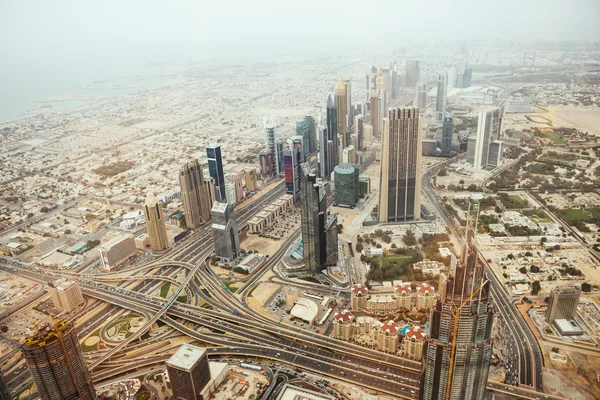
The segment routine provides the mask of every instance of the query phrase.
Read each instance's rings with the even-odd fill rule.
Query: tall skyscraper
[[[448,157],[451,155],[453,135],[454,128],[453,121],[453,117],[445,117],[443,121],[442,130],[441,151],[443,156]]]
[[[207,222],[210,218],[210,210],[211,206],[209,202],[208,190],[204,179],[202,167],[197,159],[181,166],[179,174],[179,180],[183,205],[185,213],[185,218],[186,226],[190,229],[197,229],[201,222]]]
[[[555,288],[550,293],[546,315],[548,324],[552,324],[555,319],[563,319],[572,320],[576,314],[578,304],[581,290],[574,287],[568,288]]]
[[[271,164],[272,162],[272,172],[276,175],[280,172],[278,166],[275,130],[275,119],[272,117],[267,117],[264,124],[265,130],[265,141],[267,149],[272,155]]]
[[[276,161],[274,164],[273,159],[274,159],[273,154],[269,151],[264,152],[259,154],[260,171],[263,178],[267,178],[271,177],[275,175],[275,170],[272,168],[276,168]]]
[[[390,66],[391,74],[391,98],[396,100],[399,96],[399,88],[398,71],[397,64],[396,62],[392,62]]]
[[[439,121],[443,121],[445,117],[447,97],[447,84],[446,79],[447,79],[446,75],[439,74],[438,79],[437,86],[436,109],[436,119]]]
[[[337,155],[338,144],[337,131],[337,112],[334,92],[329,92],[327,99],[326,112],[326,121],[328,138],[334,151],[326,153],[327,166],[326,173],[323,177],[329,179],[335,165],[339,164],[340,161]]]
[[[226,186],[222,161],[221,153],[221,149],[220,145],[213,145],[206,148],[208,163],[210,177],[214,179],[215,185],[216,197],[216,201],[223,202],[227,202],[226,193]]]
[[[363,115],[359,114],[354,117],[354,135],[356,135],[357,141],[357,146],[355,146],[356,151],[364,149],[363,148],[364,136],[364,126]]]
[[[420,69],[418,60],[412,60],[406,62],[405,69],[405,80],[406,86],[413,89],[420,80]]]
[[[347,139],[346,135],[347,131],[347,101],[346,88],[343,81],[341,76],[338,81],[337,85],[335,89],[335,103],[336,111],[337,129],[336,131],[338,135],[342,135],[342,147],[346,147],[348,145],[346,141]]]
[[[167,371],[173,392],[173,398],[180,400],[204,400],[203,394],[207,385],[211,379],[209,364],[206,350],[202,348],[188,344],[183,344],[166,363]]]
[[[359,170],[358,165],[347,163],[342,163],[335,167],[334,171],[335,181],[335,197],[334,204],[340,206],[354,208],[358,202],[359,198]]]
[[[169,244],[166,229],[163,211],[159,200],[151,193],[149,193],[145,201],[144,208],[144,215],[150,247],[154,251],[161,251],[167,248]]]
[[[27,338],[21,348],[22,354],[26,361],[42,400],[96,400],[96,394],[92,382],[90,373],[85,363],[76,330],[72,324],[64,320],[52,325],[46,325],[39,329],[34,335]]]
[[[288,149],[284,151],[284,173],[286,185],[286,192],[294,197],[294,202],[298,201],[300,197],[300,165],[305,161],[302,140],[302,138],[298,136],[294,136],[288,140]]]
[[[467,161],[476,168],[482,168],[496,163],[498,158],[490,160],[489,156],[491,143],[499,139],[501,127],[502,110],[498,107],[492,107],[479,112],[478,121],[478,126],[475,138],[469,137],[467,152]]]
[[[296,135],[302,137],[304,156],[306,157],[316,151],[316,122],[312,116],[305,116],[304,118],[296,123]]]
[[[380,129],[380,112],[379,97],[376,93],[370,97],[370,124],[372,128],[373,137],[380,137],[381,132]]]
[[[284,162],[283,158],[284,148],[284,142],[282,139],[278,139],[275,146],[276,150],[276,155],[275,153],[276,161],[276,176],[282,176],[284,172]]]
[[[215,249],[215,254],[219,260],[229,262],[236,258],[240,253],[240,245],[238,228],[234,213],[233,207],[227,203],[215,202],[212,209],[212,232]]]
[[[352,103],[351,92],[351,84],[350,80],[344,80],[344,84],[346,95],[346,100],[347,122],[347,129],[349,130],[353,127],[354,117],[354,108]]]
[[[382,135],[383,133],[382,129],[383,125],[383,120],[386,116],[387,110],[387,99],[389,94],[386,92],[385,81],[384,75],[382,69],[380,68],[377,75],[376,82],[376,90],[378,97],[378,104],[377,108],[378,114],[378,124],[379,131],[378,135]]]
[[[327,127],[322,127],[319,131],[319,168],[320,177],[324,179],[329,179],[330,175],[329,170],[329,158],[333,151],[332,142],[329,140],[328,129]]]
[[[465,400],[483,400],[485,393],[492,352],[492,341],[493,313],[489,298],[489,283],[486,279],[483,265],[477,260],[477,253],[471,252],[464,263],[459,263],[454,272],[445,282],[444,297],[439,299],[430,314],[429,337],[424,356],[420,395],[422,400]]]
[[[327,198],[329,190],[329,185],[315,175],[308,164],[304,163],[301,167],[301,222],[303,254],[306,268],[312,273],[316,273],[327,267],[336,265],[338,253],[337,236],[337,215],[327,215]]]
[[[421,85],[421,83],[417,84],[416,93],[416,106],[420,111],[424,112],[426,107],[427,99],[427,91],[426,86],[425,84]]]
[[[390,108],[388,112],[388,118],[384,118],[384,126],[382,140],[382,144],[378,216],[379,222],[398,222],[421,218],[421,165],[422,145],[421,122],[418,109],[413,107],[406,108]]]

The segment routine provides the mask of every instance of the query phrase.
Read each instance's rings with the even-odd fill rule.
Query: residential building
[[[380,222],[399,222],[420,219],[421,215],[421,159],[422,155],[421,130],[421,123],[418,109],[413,107],[406,108],[389,108],[388,117],[384,119],[384,130],[382,141],[379,202],[378,211],[378,218]]]
[[[555,319],[560,319],[573,320],[576,314],[580,296],[582,290],[573,287],[556,288],[551,290],[546,313],[546,317],[548,324],[552,324]]]
[[[264,152],[259,154],[260,171],[263,178],[269,178],[275,175],[276,165],[274,167],[274,160],[273,153],[269,152]]]
[[[258,184],[256,170],[255,168],[245,168],[244,171],[245,188],[249,191],[256,191],[258,188]]]
[[[418,326],[414,326],[406,330],[402,345],[403,347],[403,356],[416,360],[421,360],[423,353],[424,346],[426,339],[426,333],[423,328]]]
[[[212,210],[212,232],[215,249],[215,254],[220,261],[229,262],[236,258],[240,253],[240,246],[238,226],[234,214],[233,207],[227,203],[214,202]]]
[[[385,322],[381,325],[377,334],[377,349],[384,352],[389,353],[396,353],[398,345],[398,341],[400,329],[399,325],[392,320],[390,320]]]
[[[209,199],[208,189],[204,179],[202,167],[197,159],[181,166],[179,173],[179,181],[181,189],[181,197],[185,213],[185,220],[187,228],[192,229],[196,229],[200,226],[202,222],[207,222],[210,218],[210,210],[211,206]]]
[[[136,244],[132,235],[120,235],[100,246],[99,245],[98,251],[103,271],[110,271],[120,264],[124,262],[131,257],[136,254]]]
[[[277,155],[278,153],[276,145],[276,140],[275,129],[276,125],[274,117],[267,117],[264,124],[265,132],[265,143],[267,148],[267,152],[271,153],[271,171],[277,176],[281,171],[280,167],[278,163],[278,159]],[[261,171],[262,169],[262,162],[261,164]]]
[[[209,171],[210,176],[214,180],[216,195],[216,201],[223,202],[227,202],[226,194],[225,190],[225,178],[224,173],[221,153],[221,149],[220,145],[213,145],[206,148]]]
[[[373,140],[373,129],[372,125],[368,124],[365,124],[363,129],[364,133],[363,143],[363,147],[364,149],[364,144],[365,142],[371,144]]]
[[[159,201],[153,194],[149,193],[144,204],[144,215],[150,247],[153,251],[163,251],[168,247],[169,243],[166,230],[166,226],[163,211]]]
[[[410,285],[402,283],[394,287],[394,296],[396,300],[397,306],[398,308],[410,310],[412,307],[412,291]]]
[[[206,349],[188,344],[183,344],[166,363],[167,371],[172,390],[174,399],[187,400],[207,400],[207,398],[203,395],[211,380],[211,376],[208,358]]]
[[[416,306],[418,310],[425,309],[431,309],[435,304],[437,299],[435,295],[435,289],[432,285],[428,285],[425,281],[417,286],[416,291]]]
[[[69,312],[74,310],[84,303],[84,299],[79,286],[79,283],[62,278],[52,282],[48,282],[49,292],[56,308]]]
[[[350,341],[352,334],[352,323],[354,319],[354,316],[349,310],[345,309],[337,312],[334,316],[333,326],[334,324],[333,334],[335,338],[346,341]]]
[[[360,283],[358,284],[354,284],[351,289],[351,304],[352,310],[356,311],[365,310],[366,308],[366,304],[368,296],[368,288]]]
[[[343,163],[335,167],[334,171],[335,193],[334,205],[340,206],[354,208],[359,199],[359,167],[355,164]]]
[[[72,323],[62,320],[53,325],[44,325],[33,335],[27,338],[21,348],[21,352],[30,370],[39,395],[42,400],[96,400],[96,394],[89,371],[86,365],[75,327]]]

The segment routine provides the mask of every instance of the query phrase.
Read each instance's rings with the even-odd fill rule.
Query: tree
[[[462,178],[459,182],[459,184],[463,185],[465,182]]]
[[[379,242],[376,246],[376,248],[382,248],[382,246]]]
[[[0,331],[3,333],[4,333],[8,332],[8,327],[7,325],[3,325],[0,327]]]
[[[585,292],[591,292],[591,284],[590,284],[586,282],[584,283],[582,283],[581,288],[582,291]]]
[[[73,232],[69,229],[67,229],[63,232],[66,234],[67,234],[67,235],[72,233]]]
[[[392,249],[396,249],[397,247],[398,246],[394,243],[392,243],[391,246]]]
[[[363,244],[360,242],[358,242],[355,247],[357,252],[362,252],[363,248]]]
[[[530,272],[534,273],[538,273],[540,271],[539,267],[535,265],[531,265],[530,268]]]
[[[499,214],[502,213],[502,209],[497,205],[496,204],[495,211],[495,212]]]
[[[546,237],[542,237],[540,240],[540,244],[541,242],[542,244],[546,242],[547,242],[547,238]]]
[[[533,295],[537,295],[539,292],[541,288],[540,282],[539,281],[535,281],[532,283],[532,287],[531,294]]]
[[[341,234],[343,230],[343,224],[338,224],[337,226],[337,230],[338,234]]]
[[[408,246],[413,246],[417,244],[417,242],[416,238],[414,234],[411,230],[408,230],[403,237],[403,239],[404,243]]]
[[[526,267],[522,267],[519,269],[519,273],[520,272],[524,274],[526,274],[527,270]]]
[[[49,210],[50,209],[46,206],[42,206],[44,207],[41,207],[40,211],[43,213],[47,213]]]

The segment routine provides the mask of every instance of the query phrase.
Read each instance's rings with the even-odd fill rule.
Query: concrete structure
[[[447,116],[443,119],[442,132],[442,137],[440,147],[441,151],[441,155],[445,157],[449,157],[451,156],[453,137],[454,125],[452,116]]]
[[[336,214],[328,216],[327,209],[327,197],[329,190],[327,185],[313,173],[308,164],[304,163],[302,167],[301,200],[301,223],[303,256],[306,268],[314,274],[329,266],[335,266],[337,262],[338,251],[337,230],[337,218]]]
[[[367,196],[371,191],[371,186],[370,177],[366,176],[359,176],[359,197],[363,196]]]
[[[334,171],[335,191],[335,197],[334,204],[340,206],[354,208],[359,199],[359,169],[357,165],[344,163],[335,167]]]
[[[382,316],[387,316],[396,313],[398,309],[398,303],[395,297],[390,295],[372,295],[367,301],[366,308],[367,312],[375,315]]]
[[[155,196],[149,193],[145,201],[144,208],[144,215],[147,231],[148,239],[150,247],[153,251],[162,251],[166,249],[169,244],[166,230],[166,226],[163,211],[159,201]]]
[[[30,370],[38,392],[42,400],[96,400],[96,394],[89,371],[86,365],[75,328],[71,323],[64,320],[52,325],[46,325],[39,329],[34,335],[27,338],[21,348],[21,352]]]
[[[466,265],[460,263],[453,274],[446,280],[445,296],[437,301],[435,308],[431,310],[429,326],[429,338],[424,355],[424,367],[421,382],[421,400],[440,399],[460,400],[465,399],[484,400],[492,352],[492,341],[491,336],[494,317],[489,299],[490,289],[484,273],[484,266],[478,261],[476,253],[472,252],[468,255]]]
[[[53,282],[48,282],[49,292],[56,308],[69,312],[74,310],[84,303],[84,299],[79,286],[76,282],[62,278]]]
[[[441,262],[428,260],[427,258],[412,265],[414,268],[419,269],[425,274],[437,275],[447,267]]]
[[[173,392],[173,399],[190,400],[208,400],[203,394],[206,388],[211,380],[211,376],[207,353],[205,349],[188,344],[183,344],[166,363],[167,371]]]
[[[354,319],[354,315],[348,310],[337,311],[334,317],[333,323],[334,325],[333,334],[335,338],[342,340],[349,341],[352,335],[352,323]]]
[[[389,353],[394,353],[397,351],[399,334],[400,329],[398,324],[392,320],[387,321],[381,325],[377,334],[377,346],[378,350]]]
[[[255,269],[259,268],[264,262],[266,258],[264,255],[257,253],[249,253],[236,267],[244,270],[248,273],[253,273]]]
[[[356,153],[355,148],[353,145],[349,145],[343,149],[342,158],[342,162],[348,164],[355,164],[356,162]]]
[[[423,354],[423,350],[426,338],[426,333],[423,328],[421,328],[418,326],[413,326],[406,331],[405,334],[402,345],[403,345],[403,355],[409,358],[417,360],[421,360]]]
[[[290,312],[291,316],[302,320],[308,324],[313,324],[315,320],[319,318],[319,306],[313,301],[309,299],[301,297],[297,299],[293,307]]]
[[[363,145],[364,147],[364,143],[367,143],[371,144],[373,140],[373,126],[370,124],[364,124],[364,129],[363,127],[364,134]]]
[[[436,119],[439,121],[444,121],[445,117],[447,98],[447,79],[446,75],[439,74],[437,84],[436,109]]]
[[[387,110],[388,101],[385,84],[385,78],[382,69],[380,68],[377,74],[376,83],[376,89],[378,104],[377,108],[378,112],[377,116],[379,132],[378,131],[379,138],[383,133],[383,120],[387,115]],[[371,118],[373,121],[373,113]]]
[[[215,189],[216,195],[215,201],[222,202],[227,202],[227,199],[225,189],[226,191],[225,184],[226,185],[224,173],[221,153],[221,149],[220,145],[211,145],[206,148],[207,157],[210,177],[214,180]]]
[[[572,286],[567,288],[556,288],[551,291],[549,296],[548,307],[546,313],[546,317],[548,324],[552,324],[555,319],[562,319],[573,320],[576,314],[578,304],[581,290]]]
[[[477,168],[483,168],[498,162],[499,155],[490,160],[490,149],[491,143],[498,140],[500,136],[502,113],[502,109],[498,107],[494,107],[480,111],[478,118],[478,126],[475,138],[470,137],[468,141],[467,154],[467,162]]]
[[[437,299],[435,295],[435,288],[425,282],[423,282],[417,286],[416,291],[416,306],[418,310],[425,309],[431,309],[435,304]]]
[[[293,196],[285,194],[266,207],[262,211],[258,213],[248,221],[248,233],[259,233],[272,224],[276,219],[276,218],[292,209],[294,203],[293,200]]]
[[[425,156],[436,156],[438,153],[438,144],[436,140],[434,139],[423,139],[422,142],[422,155]]]
[[[215,254],[219,260],[226,262],[230,262],[238,256],[240,252],[240,247],[238,227],[234,215],[233,207],[226,203],[214,202],[212,210],[212,231],[215,248]]]
[[[490,146],[488,160],[488,166],[493,167],[497,167],[501,165],[503,158],[504,145],[503,141],[496,140],[491,143]]]
[[[336,86],[335,91],[335,103],[336,115],[337,127],[336,131],[337,135],[342,135],[342,142],[341,147],[343,148],[348,145],[347,140],[347,98],[346,87],[341,77],[340,77]],[[338,146],[340,145],[338,142]]]
[[[368,288],[360,283],[358,284],[354,284],[351,289],[351,308],[356,311],[361,310],[365,310],[367,302],[368,294]]]
[[[354,118],[354,107],[352,103],[351,88],[351,84],[350,80],[344,80],[344,84],[346,96],[346,101],[347,123],[347,128],[349,131],[353,128]]]
[[[333,172],[333,168],[340,162],[337,151],[338,151],[337,119],[336,98],[335,92],[329,92],[326,105],[326,124],[328,141],[327,139],[327,146],[323,145],[321,151],[325,151],[324,158],[325,161],[323,173],[321,174],[321,178],[328,179]]]
[[[583,328],[579,327],[575,320],[559,319],[554,319],[553,323],[554,325],[562,336],[572,336],[583,335],[584,333]]]
[[[384,132],[382,140],[382,145],[378,218],[380,222],[397,222],[420,219],[421,215],[421,156],[422,152],[421,145],[421,124],[418,108],[412,107],[408,108],[390,108],[388,114],[388,118],[384,118]]]
[[[381,123],[380,119],[381,113],[379,96],[376,94],[372,94],[370,97],[370,124],[372,128],[372,138],[377,138],[381,137]]]
[[[197,229],[202,222],[207,222],[210,218],[210,213],[211,205],[209,199],[208,188],[204,179],[202,167],[197,159],[181,166],[179,173],[179,180],[181,191],[181,197],[184,208],[186,226],[190,229]]]
[[[149,242],[148,235],[146,234],[141,234],[134,239],[136,247],[136,249],[140,250],[144,250],[149,246]]]
[[[136,243],[132,235],[121,235],[114,238],[108,242],[102,245],[98,249],[99,257],[104,271],[109,271],[113,269],[117,266],[136,254]]]

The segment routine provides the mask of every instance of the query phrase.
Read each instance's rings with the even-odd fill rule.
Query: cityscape
[[[274,23],[282,35],[271,43],[248,20],[266,11],[281,19],[299,8],[273,9],[265,2],[233,11],[222,5],[189,4],[140,12],[163,22],[164,43],[146,36],[150,20],[115,26],[114,35],[99,36],[98,54],[130,34],[132,43],[157,44],[134,73],[114,69],[66,86],[49,96],[50,84],[28,101],[11,92],[20,83],[6,81],[7,99],[0,116],[0,399],[172,400],[369,400],[600,399],[600,30],[600,4],[582,0],[579,9],[562,16],[572,27],[594,23],[596,32],[554,37],[493,35],[459,34],[461,27],[443,37],[421,25],[385,28],[399,5],[376,25],[352,26],[361,33],[348,34],[350,20],[325,27],[340,43],[312,43],[318,30],[307,32],[302,45],[293,42],[298,30],[316,26],[336,8],[326,4],[306,27]],[[90,24],[77,26],[82,38],[64,38],[66,49],[96,32],[103,18],[115,22],[138,9],[124,4],[120,16],[100,6],[62,5],[50,10],[41,5],[26,24],[32,28],[37,17],[72,12]],[[181,25],[224,54],[169,56],[170,38],[185,41]],[[204,37],[211,16],[204,16],[198,29],[194,18],[209,10],[228,20],[231,37]],[[5,5],[7,28],[27,6]],[[562,2],[550,1],[545,19],[561,18]],[[497,16],[511,22],[517,7],[513,2]],[[54,65],[40,62],[39,76],[49,77]],[[481,19],[486,7],[459,14]],[[507,30],[529,29],[517,17]],[[51,40],[40,37],[29,51]],[[531,17],[533,8],[526,5],[520,12]],[[67,25],[47,34],[53,39]],[[366,4],[343,4],[358,10]]]

